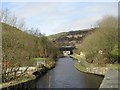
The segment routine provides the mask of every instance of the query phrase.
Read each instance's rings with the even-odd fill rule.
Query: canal
[[[47,72],[47,73],[37,80],[37,86],[38,90],[40,88],[98,88],[100,85],[103,79],[103,77],[96,75],[84,73],[80,72],[73,66],[76,61],[69,57],[65,57],[63,58],[59,58],[56,63],[56,67],[53,69]]]

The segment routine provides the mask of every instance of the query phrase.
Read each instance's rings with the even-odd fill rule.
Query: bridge
[[[58,48],[60,49],[58,50],[62,51],[65,56],[68,55],[74,54],[73,53],[73,49],[77,48],[73,46],[63,46]]]

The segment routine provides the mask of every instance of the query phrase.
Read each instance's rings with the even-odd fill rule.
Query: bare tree
[[[18,20],[16,27],[21,30],[24,30],[25,26],[25,20],[22,18]]]
[[[5,9],[0,10],[0,22],[2,22],[7,23],[8,21],[9,16],[10,12],[11,11],[7,8]]]
[[[25,22],[24,18],[18,18],[16,15],[11,13],[11,11],[7,8],[5,9],[1,9],[0,12],[0,22],[5,23],[18,28],[18,29],[23,30],[25,29]]]
[[[2,9],[0,9],[0,22],[2,22]]]
[[[18,18],[14,15],[12,15],[9,19],[8,25],[9,24],[12,26],[16,27],[17,22]]]

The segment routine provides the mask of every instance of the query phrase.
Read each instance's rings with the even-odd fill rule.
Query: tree
[[[9,19],[10,12],[8,8],[0,10],[0,22],[2,22],[6,23],[10,20]]]
[[[8,23],[10,25],[16,27],[17,26],[17,22],[18,18],[14,15],[13,15],[8,19],[10,19]]]
[[[25,28],[25,19],[22,18],[18,20],[16,27],[21,30],[24,30]]]
[[[7,8],[3,9],[1,9],[0,12],[0,22],[5,23],[9,25],[13,26],[21,30],[24,30],[25,28],[25,20],[23,18],[19,18],[15,15],[11,13],[11,11]]]
[[[94,30],[96,31],[86,37],[82,44],[80,46],[79,44],[78,52],[80,53],[81,51],[85,53],[86,55],[86,59],[88,62],[95,63],[110,63],[114,62],[117,60],[113,60],[111,53],[115,46],[116,45],[118,44],[118,22],[116,17],[111,16],[107,16],[103,18],[98,24],[98,29]],[[101,52],[103,53],[100,53]]]

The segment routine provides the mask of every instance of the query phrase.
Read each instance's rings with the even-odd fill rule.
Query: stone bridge
[[[73,53],[73,49],[77,48],[73,46],[63,46],[58,48],[60,49],[58,50],[62,51],[65,56],[68,55],[74,54]]]

